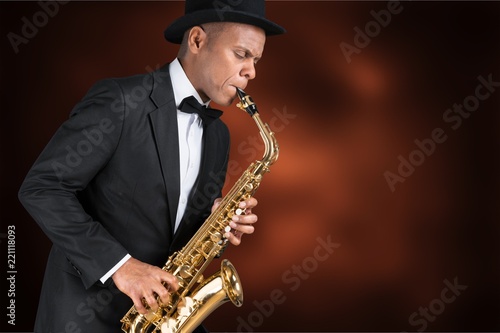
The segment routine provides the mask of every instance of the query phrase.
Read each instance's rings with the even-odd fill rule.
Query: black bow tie
[[[212,121],[218,118],[222,115],[222,111],[216,109],[208,108],[200,104],[194,96],[190,96],[183,99],[179,106],[179,110],[186,113],[197,113],[202,120],[204,127],[208,126]]]

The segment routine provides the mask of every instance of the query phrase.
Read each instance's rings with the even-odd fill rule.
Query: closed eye
[[[255,66],[260,59],[260,57],[254,57],[251,53],[243,51],[234,51],[236,58],[241,60],[249,58],[254,58],[254,64]]]
[[[245,52],[241,52],[235,51],[234,53],[236,57],[236,58],[241,59],[241,60],[246,58],[246,54]]]

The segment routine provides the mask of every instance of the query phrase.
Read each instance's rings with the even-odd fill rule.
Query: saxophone
[[[237,107],[248,113],[254,120],[257,125],[265,145],[265,151],[262,160],[253,162],[241,176],[222,200],[220,205],[215,209],[187,244],[179,251],[172,254],[162,269],[174,275],[178,279],[179,289],[171,294],[168,304],[162,304],[158,298],[159,306],[157,311],[150,311],[143,315],[137,312],[134,305],[121,320],[123,332],[132,333],[186,333],[191,332],[209,315],[217,308],[230,300],[238,308],[243,304],[243,292],[240,279],[233,265],[226,259],[221,262],[221,269],[206,280],[202,275],[204,271],[214,258],[221,255],[228,242],[222,235],[231,230],[229,223],[234,214],[241,215],[245,211],[239,208],[239,203],[253,195],[259,186],[264,174],[269,172],[269,167],[277,160],[279,153],[279,147],[274,135],[269,126],[261,120],[256,106],[251,97],[237,87],[237,93],[240,100]]]

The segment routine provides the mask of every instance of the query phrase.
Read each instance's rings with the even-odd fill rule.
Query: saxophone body
[[[265,173],[269,172],[269,167],[277,160],[279,153],[279,146],[269,126],[261,120],[256,106],[251,97],[237,87],[238,96],[241,102],[236,105],[248,113],[255,121],[265,145],[265,150],[263,158],[252,163],[240,177],[222,200],[219,206],[215,209],[188,243],[179,251],[172,254],[162,269],[176,276],[179,284],[178,290],[170,295],[169,304],[161,304],[156,312],[150,311],[144,315],[138,313],[133,305],[121,320],[122,324],[122,331],[128,333],[190,333],[209,315],[217,308],[228,301],[239,307],[243,304],[243,291],[239,277],[233,265],[227,260],[222,261],[220,271],[205,279],[203,273],[212,260],[221,255],[228,241],[223,235],[230,230],[229,224],[234,214],[244,214],[244,210],[238,207],[240,202],[252,196],[258,188]]]

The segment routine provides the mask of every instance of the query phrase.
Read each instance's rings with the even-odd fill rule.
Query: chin
[[[236,98],[236,96],[232,97],[229,99],[227,106],[228,104],[228,106],[232,104],[233,104],[233,103]]]
[[[232,97],[230,97],[218,100],[212,100],[212,101],[221,106],[230,106],[233,102],[235,100],[236,96]]]

